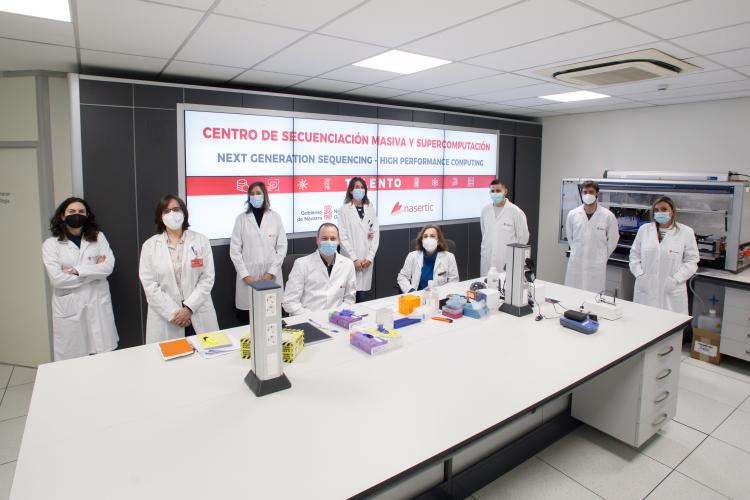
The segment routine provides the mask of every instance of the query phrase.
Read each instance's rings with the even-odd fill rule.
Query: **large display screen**
[[[342,205],[349,180],[356,175],[366,180],[369,200],[376,206],[380,225],[432,222],[479,217],[482,206],[489,202],[487,185],[497,174],[497,134],[422,127],[210,111],[184,110],[184,159],[185,193],[192,227],[212,239],[230,238],[236,215],[245,210],[247,188],[258,179],[266,183],[272,208],[280,214],[287,233],[315,231],[323,221],[336,223],[338,209]]]

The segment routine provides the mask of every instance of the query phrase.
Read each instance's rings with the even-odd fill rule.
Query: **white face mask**
[[[583,194],[582,199],[584,204],[589,205],[595,203],[596,199],[596,195],[592,194]]]
[[[425,237],[427,238],[423,238],[422,245],[425,250],[429,253],[430,253],[434,252],[438,245],[438,243],[436,239],[431,237]]]
[[[166,227],[172,230],[177,230],[181,228],[184,221],[184,214],[181,212],[171,212],[162,216],[162,220]]]

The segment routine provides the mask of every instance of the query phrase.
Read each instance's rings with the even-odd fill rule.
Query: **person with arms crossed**
[[[375,208],[368,198],[365,180],[360,177],[355,177],[350,180],[343,206],[338,210],[338,220],[341,239],[341,254],[351,259],[355,265],[357,287],[356,298],[357,302],[363,301],[366,292],[370,290],[372,285],[373,263],[379,244],[379,227]]]
[[[619,230],[616,217],[611,211],[597,203],[599,188],[597,183],[591,180],[583,182],[581,191],[583,204],[569,212],[566,219],[565,228],[566,236],[571,249],[566,272],[565,285],[597,293],[605,290],[607,260],[616,247],[619,240]]]
[[[415,250],[409,253],[406,258],[403,267],[399,273],[397,279],[399,287],[403,293],[424,289],[430,280],[434,280],[438,286],[451,282],[459,282],[459,276],[455,256],[449,251],[441,229],[437,226],[432,224],[426,224],[417,236]]]
[[[59,205],[50,221],[51,236],[45,240],[42,246],[42,258],[52,289],[52,307],[53,357],[57,361],[115,350],[119,340],[114,320],[110,291],[107,278],[113,272],[115,259],[106,238],[97,225],[94,214],[87,202],[80,198],[70,197]]]
[[[285,311],[290,315],[306,314],[310,312],[338,308],[343,304],[350,305],[355,303],[356,281],[354,264],[350,259],[338,253],[339,233],[337,226],[330,223],[324,223],[319,228],[317,234],[318,249],[311,254],[296,260],[290,273],[284,294],[282,305]]]
[[[184,201],[173,195],[166,195],[157,204],[155,215],[156,234],[143,243],[139,265],[139,274],[148,304],[146,331],[146,343],[158,342],[218,330],[218,323],[211,297],[211,292],[215,277],[212,250],[208,238],[202,234],[189,230],[188,212]]]
[[[507,199],[508,189],[500,179],[494,179],[490,184],[490,196],[492,203],[485,206],[481,212],[480,225],[482,234],[480,268],[480,275],[485,276],[491,267],[495,267],[498,272],[504,272],[507,249],[507,245],[511,243],[519,243],[524,244],[528,243],[529,235],[526,217],[522,210]]]
[[[650,212],[651,222],[640,226],[630,251],[629,266],[631,271],[636,278],[634,290],[634,302],[689,315],[686,281],[697,271],[700,258],[694,231],[688,226],[677,222],[674,201],[663,195],[653,202]]]
[[[253,182],[247,192],[246,211],[237,216],[231,238],[229,252],[236,271],[235,305],[243,322],[248,322],[249,298],[249,283],[258,280],[271,280],[276,282],[279,286],[283,286],[281,267],[287,252],[287,239],[281,216],[270,208],[270,200],[264,182]]]

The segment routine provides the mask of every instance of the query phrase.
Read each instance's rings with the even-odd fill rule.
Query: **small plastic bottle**
[[[717,333],[721,333],[721,317],[717,315],[717,311],[714,309],[709,309],[708,314],[702,314],[698,316],[698,328],[709,330]]]
[[[499,284],[500,276],[495,267],[494,266],[489,269],[487,276],[487,288],[498,290],[499,288]]]
[[[428,280],[428,284],[423,293],[423,304],[431,310],[434,311],[439,308],[439,294],[435,280]]]

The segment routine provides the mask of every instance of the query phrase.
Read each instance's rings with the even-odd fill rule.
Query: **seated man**
[[[318,250],[311,254],[296,260],[286,285],[282,306],[289,315],[305,314],[315,311],[338,308],[343,304],[351,305],[355,303],[356,282],[354,262],[336,251],[340,240],[337,226],[330,223],[323,223],[318,230],[317,237]]]

